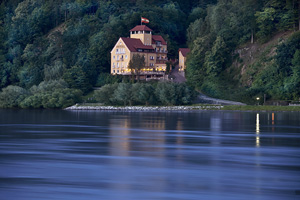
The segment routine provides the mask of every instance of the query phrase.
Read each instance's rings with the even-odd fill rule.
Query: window
[[[115,56],[113,56],[113,59],[115,59]]]
[[[115,70],[113,70],[113,73],[115,73]]]
[[[117,60],[119,60],[119,54],[117,57]]]
[[[119,51],[119,49],[116,49],[116,53],[120,52]]]
[[[113,63],[113,68],[115,68],[115,63]]]
[[[117,73],[119,73],[119,70],[117,70]]]
[[[127,55],[125,55],[125,59],[127,59]]]

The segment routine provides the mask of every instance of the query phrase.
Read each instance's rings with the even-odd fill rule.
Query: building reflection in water
[[[220,144],[220,137],[219,135],[221,131],[222,127],[221,119],[220,116],[215,116],[210,118],[210,128],[212,137],[210,138],[212,138],[211,142],[212,146],[219,146]]]
[[[110,124],[110,130],[109,128],[110,134],[110,148],[110,154],[113,156],[129,156],[130,147],[129,134],[130,134],[129,131],[130,122],[128,118],[123,119],[125,120],[120,121],[119,120],[117,125],[112,119],[112,122]]]
[[[165,131],[166,127],[165,122],[166,122],[165,117],[152,116],[150,117],[142,120],[140,126],[141,129],[145,129],[149,130],[149,131],[146,138],[145,136],[143,140],[149,145],[146,145],[140,146],[140,150],[143,151],[147,151],[151,152],[158,157],[165,157],[165,151],[166,135]],[[150,131],[153,130],[153,132]]]
[[[260,124],[259,117],[259,113],[257,113],[256,116],[256,147],[260,147]]]
[[[184,135],[183,130],[183,123],[181,119],[179,119],[177,120],[176,131],[177,129],[176,134],[176,147],[177,151],[176,153],[176,157],[178,161],[183,161],[183,155],[181,151],[184,148],[182,148],[184,144],[183,135]]]
[[[115,181],[110,182],[110,187],[116,190],[122,191],[120,195],[117,193],[113,194],[115,199],[122,199],[121,194],[128,191],[131,189],[129,184],[126,184],[131,177],[131,172],[127,170],[130,169],[131,162],[129,158],[130,154],[130,130],[129,132],[130,122],[127,117],[121,120],[110,119],[109,126],[110,137],[109,147],[110,145],[109,157],[110,165],[112,168],[114,173],[111,174],[111,178]]]

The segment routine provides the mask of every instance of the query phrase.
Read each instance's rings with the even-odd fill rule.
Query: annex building
[[[190,51],[190,49],[188,48],[179,48],[179,71],[184,71],[186,68],[186,63],[187,55]]]
[[[138,25],[130,30],[130,37],[120,37],[111,52],[111,74],[130,75],[132,74],[130,69],[128,67],[130,60],[134,54],[139,54],[145,56],[145,68],[141,70],[140,75],[140,79],[156,79],[165,78],[166,64],[168,60],[167,54],[168,52],[167,47],[167,43],[162,36],[158,35],[153,35],[151,29],[145,25]]]

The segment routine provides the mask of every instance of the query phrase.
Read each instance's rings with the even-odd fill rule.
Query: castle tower
[[[130,30],[130,38],[139,39],[140,39],[143,44],[147,46],[151,46],[152,44],[152,30],[150,28],[145,25],[137,25],[137,26]]]

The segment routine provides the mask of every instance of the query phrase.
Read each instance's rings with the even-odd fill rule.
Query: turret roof
[[[179,53],[180,51],[185,58],[190,51],[190,49],[188,48],[179,48]]]
[[[136,26],[132,29],[129,31],[152,31],[150,28],[145,25],[138,25]]]

